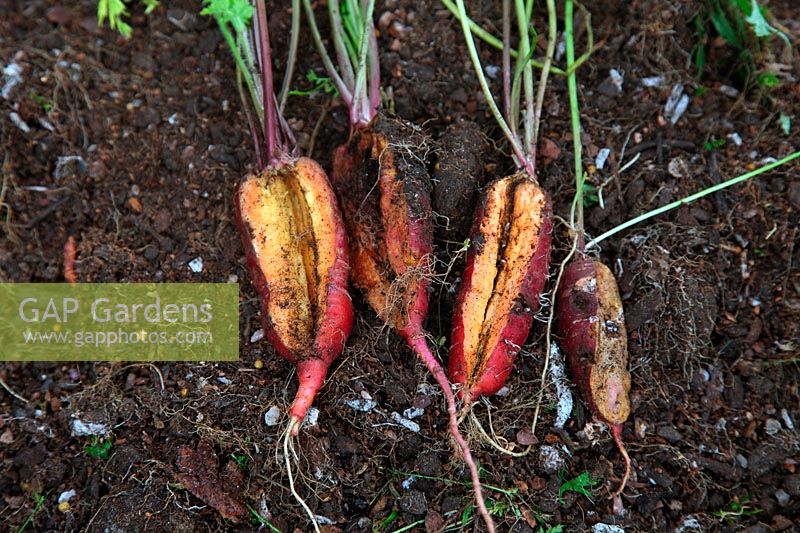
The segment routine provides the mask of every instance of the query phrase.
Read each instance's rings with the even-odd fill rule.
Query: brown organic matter
[[[187,446],[181,446],[178,451],[176,478],[185,488],[205,503],[218,511],[222,517],[237,523],[249,513],[245,505],[240,499],[241,493],[244,482],[242,473],[235,461],[228,461],[223,472],[218,472],[218,458],[209,444],[201,439],[195,451]]]
[[[468,234],[472,220],[470,209],[464,207],[473,205],[484,170],[484,155],[487,145],[484,134],[476,123],[464,119],[453,122],[439,139],[436,165],[432,176],[434,185],[433,196],[433,207],[437,214],[437,236],[459,242],[463,241]]]

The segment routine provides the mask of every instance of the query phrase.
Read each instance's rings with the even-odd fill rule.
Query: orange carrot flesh
[[[535,314],[539,307],[539,298],[546,281],[549,262],[552,225],[550,197],[524,173],[520,173],[491,183],[475,216],[470,248],[453,318],[449,370],[453,382],[463,384],[462,394],[466,405],[480,396],[493,394],[502,387],[511,372],[514,358],[527,337]]]

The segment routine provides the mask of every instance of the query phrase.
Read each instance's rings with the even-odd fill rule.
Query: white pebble
[[[25,133],[30,133],[31,130],[27,123],[23,120],[19,114],[15,112],[10,112],[9,117],[13,124]]]
[[[490,78],[495,79],[500,72],[500,67],[495,65],[488,65],[485,67],[486,73]]]
[[[664,116],[673,125],[677,123],[688,107],[690,99],[691,98],[683,93],[684,88],[683,84],[675,84],[672,89],[671,93],[664,107]]]
[[[406,409],[403,413],[403,416],[408,419],[413,419],[418,417],[424,414],[424,409],[420,408],[408,408],[410,409]]]
[[[320,412],[317,408],[311,407],[308,412],[302,424],[305,427],[313,427],[317,425]]]
[[[664,79],[662,76],[652,76],[646,77],[641,79],[642,85],[645,87],[653,88],[662,86]]]
[[[610,69],[609,76],[612,82],[619,92],[622,92],[622,88],[624,80],[623,76],[618,70],[614,69]]]
[[[557,448],[550,445],[543,445],[539,451],[539,456],[544,470],[549,473],[554,473],[562,469],[566,466],[566,459],[561,451]]]
[[[602,148],[598,153],[595,159],[595,165],[598,170],[602,170],[604,168],[611,151],[609,148]]]
[[[76,492],[74,489],[70,489],[70,490],[62,492],[59,496],[58,499],[58,503],[60,504],[64,502],[68,502],[72,497],[76,496]]]
[[[250,342],[254,343],[258,342],[264,338],[264,333],[263,329],[258,329],[251,335]]]
[[[740,135],[736,132],[735,132],[727,135],[727,136],[737,147],[742,145],[742,139]]]
[[[356,399],[354,400],[350,400],[345,402],[350,408],[356,411],[363,412],[369,412],[377,406],[377,402],[373,400],[363,399]]]
[[[203,271],[203,258],[199,256],[189,262],[188,265],[191,271],[195,273],[199,273]]]
[[[679,527],[675,529],[675,533],[685,533],[687,530],[694,529],[702,530],[703,528],[702,524],[693,516],[689,516],[684,519],[683,523]]]
[[[563,428],[565,424],[569,419],[573,408],[573,398],[566,379],[564,362],[560,350],[554,341],[551,345],[551,365],[550,370],[552,379],[556,386],[557,399],[558,397],[556,420],[554,426],[557,428]]]
[[[271,427],[275,426],[279,423],[281,415],[280,409],[276,406],[273,406],[268,409],[264,415],[264,421],[267,426]]]
[[[765,430],[768,435],[773,436],[781,431],[782,427],[779,421],[772,418],[768,418],[765,423]]]
[[[101,435],[105,435],[109,433],[109,427],[105,424],[101,423],[87,422],[89,423],[84,422],[79,419],[74,419],[72,422],[72,430],[71,435],[75,437]]]
[[[625,533],[624,528],[615,525],[611,525],[603,523],[596,523],[593,527],[593,533]]]
[[[788,429],[793,431],[795,428],[793,421],[788,411],[784,408],[782,408],[780,412],[785,425]]]
[[[418,424],[404,417],[396,412],[392,412],[391,417],[395,422],[407,429],[413,432],[417,433],[421,430]]]

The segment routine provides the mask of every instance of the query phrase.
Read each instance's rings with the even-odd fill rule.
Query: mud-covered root
[[[290,491],[295,499],[301,506],[309,518],[313,526],[315,533],[320,533],[320,529],[316,516],[305,501],[296,490],[292,468],[292,459],[298,460],[298,456],[294,446],[294,441],[299,430],[302,420],[292,417],[284,433],[283,440],[283,450],[285,465],[289,482]]]
[[[616,498],[621,495],[625,488],[631,472],[631,460],[623,441],[622,440],[622,424],[616,424],[611,427],[611,432],[618,449],[623,457],[625,464],[625,472],[618,488],[612,495],[612,498]]]

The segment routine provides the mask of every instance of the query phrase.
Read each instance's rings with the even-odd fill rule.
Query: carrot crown
[[[331,29],[331,38],[335,53],[336,65],[332,60],[321,37],[310,0],[302,0],[311,30],[312,38],[327,72],[350,111],[349,115],[351,126],[358,128],[367,126],[376,115],[381,104],[380,91],[380,73],[377,42],[373,22],[374,0],[328,0],[328,7]]]
[[[248,120],[255,147],[258,169],[279,164],[287,156],[295,155],[296,143],[293,135],[282,115],[294,66],[299,34],[299,0],[293,0],[293,15],[289,57],[280,95],[276,96],[273,79],[271,49],[270,45],[267,12],[264,0],[204,0],[204,8],[200,14],[214,17],[229,47],[236,64],[237,85]]]

